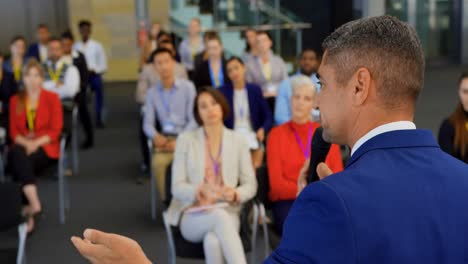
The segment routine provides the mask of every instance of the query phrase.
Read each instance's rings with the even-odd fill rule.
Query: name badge
[[[266,88],[267,92],[276,92],[277,90],[277,86],[271,83],[269,83]]]
[[[163,125],[163,132],[170,134],[174,133],[175,131],[175,125],[171,122],[165,122]]]

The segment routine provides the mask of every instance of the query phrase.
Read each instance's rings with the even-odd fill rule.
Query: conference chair
[[[166,208],[162,215],[168,243],[169,254],[168,255],[168,264],[176,264],[177,257],[188,259],[197,259],[201,260],[205,258],[204,254],[203,243],[193,243],[184,239],[178,226],[170,226],[168,219],[168,213]],[[244,205],[241,211],[240,220],[240,236],[246,253],[251,252],[250,263],[255,263],[256,251],[257,224],[256,220],[258,219],[258,209],[255,203],[254,198],[246,203]],[[166,173],[166,186],[170,186],[172,179],[172,163]],[[166,188],[167,198],[172,199],[171,188]],[[252,217],[249,216],[252,211]],[[253,218],[252,224],[250,223]]]
[[[149,150],[150,164],[149,168],[150,176],[150,205],[151,219],[156,222],[157,206],[157,192],[155,176],[153,172],[152,165],[153,155],[154,153],[152,140],[148,138],[147,143],[147,145]]]

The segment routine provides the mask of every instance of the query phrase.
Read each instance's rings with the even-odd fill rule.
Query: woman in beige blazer
[[[176,226],[180,224],[181,233],[186,240],[193,242],[203,242],[205,255],[207,263],[232,263],[239,264],[246,263],[246,259],[239,233],[240,223],[239,215],[242,204],[255,196],[257,188],[257,184],[251,161],[248,145],[240,135],[224,127],[223,122],[229,111],[229,107],[222,94],[218,91],[210,88],[199,93],[196,99],[194,112],[195,118],[201,127],[195,130],[181,134],[177,140],[172,172],[172,190],[173,199],[168,211],[170,225]],[[226,206],[194,213],[186,210],[209,205],[222,205]]]

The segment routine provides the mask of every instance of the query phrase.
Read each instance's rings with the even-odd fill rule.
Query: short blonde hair
[[[301,74],[301,75],[294,76],[291,80],[292,94],[294,94],[295,90],[299,88],[299,87],[306,86],[310,87],[312,91],[314,96],[315,96],[317,92],[317,88],[315,84],[311,79],[310,77],[306,76]]]

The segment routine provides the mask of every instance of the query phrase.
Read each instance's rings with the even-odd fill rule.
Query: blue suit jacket
[[[263,127],[266,133],[271,129],[273,121],[271,112],[268,104],[264,98],[261,88],[257,85],[248,83],[246,85],[247,94],[249,103],[249,107],[252,126],[255,131]],[[231,110],[229,116],[225,121],[225,125],[227,128],[234,129],[234,104],[233,100],[234,94],[234,89],[232,84],[228,83],[218,89],[223,93],[229,104]]]
[[[34,58],[38,61],[40,62],[40,57],[39,44],[37,43],[33,43],[35,44],[31,44],[28,49],[26,55],[27,58]]]
[[[376,136],[361,146],[351,158],[344,171],[308,186],[300,195],[293,206],[285,223],[283,236],[280,246],[264,263],[328,263],[363,263],[368,264],[403,263],[468,263],[468,166],[445,153],[440,149],[431,132],[423,130],[401,130],[386,133]]]

